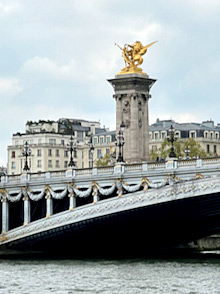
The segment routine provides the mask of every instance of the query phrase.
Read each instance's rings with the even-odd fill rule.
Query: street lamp
[[[25,165],[23,169],[25,171],[31,170],[30,169],[28,166],[28,162],[27,159],[29,155],[30,157],[31,153],[31,148],[30,150],[29,145],[27,141],[24,143],[24,148],[22,152],[22,155],[25,156]]]
[[[117,162],[123,162],[123,147],[125,143],[123,134],[125,129],[125,125],[123,121],[122,122],[120,126],[120,129],[117,135],[115,143],[116,146],[119,147],[119,151],[118,155]]]
[[[75,164],[73,160],[73,153],[75,150],[74,145],[75,147],[75,144],[73,136],[71,134],[70,140],[69,138],[69,143],[67,145],[67,151],[71,152],[70,153],[70,161],[68,165],[68,166],[73,167],[75,167]]]
[[[175,158],[176,156],[174,149],[174,143],[177,139],[177,137],[175,135],[175,130],[172,124],[169,130],[169,133],[167,138],[168,142],[171,142],[171,147],[169,155],[170,158]]]
[[[186,158],[187,159],[189,159],[190,149],[191,148],[187,145],[185,150]]]

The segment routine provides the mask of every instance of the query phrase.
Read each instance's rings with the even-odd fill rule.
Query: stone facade
[[[70,136],[72,133],[76,143],[75,146],[74,159],[75,165],[79,168],[87,168],[92,165],[91,162],[96,160],[97,156],[97,147],[94,151],[94,157],[92,160],[90,153],[90,142],[93,135],[100,133],[105,133],[107,130],[101,127],[99,122],[93,122],[84,120],[66,119],[60,119],[58,122],[52,121],[27,122],[26,127],[26,133],[17,133],[12,136],[12,145],[8,146],[8,174],[21,174],[25,163],[25,158],[22,154],[24,143],[27,141],[31,150],[31,156],[28,157],[28,165],[30,169],[30,172],[39,172],[63,170],[67,168],[68,166],[70,156],[67,150],[67,145],[69,142]]]
[[[196,142],[200,144],[202,148],[207,154],[215,156],[220,154],[220,124],[215,125],[213,121],[204,121],[201,123],[179,123],[172,120],[161,120],[157,119],[157,120],[154,124],[150,125],[149,135],[150,137],[150,150],[157,151],[155,150],[159,149],[162,143],[167,136],[171,125],[175,128],[175,134],[179,141],[184,142],[189,138],[193,138]]]

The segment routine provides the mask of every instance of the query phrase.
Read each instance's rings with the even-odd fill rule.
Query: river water
[[[71,260],[65,259],[61,260],[49,259],[0,259],[0,294],[16,293],[17,294],[45,294],[49,293],[70,294],[74,293],[78,294],[95,293],[112,294],[129,293],[134,294],[145,293],[149,294],[164,293],[168,294],[172,293],[203,294],[207,293],[211,294],[220,293],[220,255],[203,255],[187,258],[138,259],[116,260]]]

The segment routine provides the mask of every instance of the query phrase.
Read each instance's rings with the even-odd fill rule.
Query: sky
[[[114,45],[115,42],[122,46],[127,43],[131,44],[138,40],[144,45],[158,40],[148,51],[144,57],[144,61],[141,67],[152,78],[157,80],[151,90],[152,97],[149,102],[149,118],[151,124],[157,119],[172,119],[178,122],[200,122],[211,119],[220,124],[220,0],[214,0],[110,0],[0,0],[0,166],[6,166],[7,160],[7,146],[11,144],[12,133],[24,132],[27,120],[37,121],[41,119],[57,120],[61,118],[75,118],[99,121],[111,130],[115,130],[115,102],[112,97],[114,89],[106,80],[114,77],[123,67],[123,60],[120,49]]]

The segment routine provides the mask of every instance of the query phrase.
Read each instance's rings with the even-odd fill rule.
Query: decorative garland
[[[93,196],[97,196],[99,192],[102,196],[110,196],[117,188],[117,195],[120,197],[123,193],[123,189],[129,193],[132,193],[140,190],[141,186],[145,192],[149,188],[157,189],[165,186],[166,184],[173,185],[176,183],[181,182],[181,180],[170,175],[163,180],[159,182],[150,182],[147,178],[143,178],[140,184],[132,185],[127,184],[121,179],[116,179],[110,188],[104,188],[100,186],[94,181],[89,188],[84,191],[81,190],[77,187],[71,183],[67,184],[67,185],[62,192],[56,192],[49,186],[45,186],[43,190],[37,194],[35,194],[27,188],[21,188],[21,191],[15,196],[11,196],[9,192],[4,189],[0,189],[0,199],[6,199],[11,202],[16,202],[20,200],[22,196],[28,196],[31,200],[35,201],[39,201],[43,198],[45,194],[50,195],[55,199],[60,200],[64,198],[68,193],[72,197],[77,196],[81,198],[87,197],[92,194]],[[194,179],[200,179],[205,178],[201,175],[197,174]]]
[[[45,189],[43,189],[40,193],[36,194],[33,194],[31,191],[27,190],[27,194],[29,198],[33,201],[38,201],[42,199],[45,193]]]
[[[105,189],[101,187],[98,185],[97,185],[99,193],[104,196],[107,196],[112,194],[116,188],[116,184],[115,183],[111,185],[113,186],[109,188],[107,188]]]
[[[123,183],[122,185],[125,190],[130,193],[138,191],[142,185],[142,182],[141,184],[131,185],[130,186],[126,183]]]
[[[87,197],[91,194],[92,188],[92,186],[87,189],[88,190],[82,191],[77,188],[73,186],[73,190],[76,195],[81,198],[83,198]]]
[[[50,188],[50,193],[53,198],[59,200],[63,199],[67,194],[68,190],[67,186],[61,193],[57,193],[52,190],[52,188]]]
[[[21,198],[23,194],[21,190],[16,196],[10,196],[10,194],[6,192],[5,193],[6,197],[9,201],[15,203],[13,202],[18,202]]]

